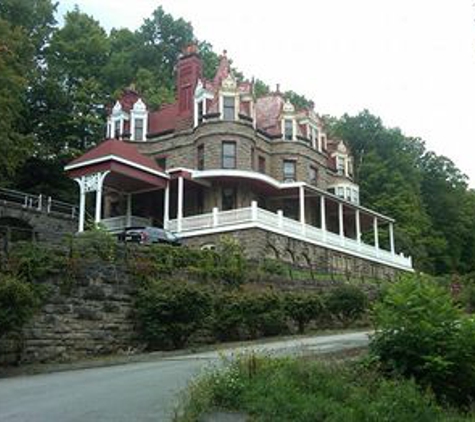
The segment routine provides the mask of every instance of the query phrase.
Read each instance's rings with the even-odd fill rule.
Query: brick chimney
[[[193,116],[193,101],[195,89],[198,82],[202,75],[202,64],[201,59],[198,53],[197,45],[193,44],[188,46],[183,50],[183,54],[179,59],[177,67],[177,82],[178,104],[178,116],[184,118]]]

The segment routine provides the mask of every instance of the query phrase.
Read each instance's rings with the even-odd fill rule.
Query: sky
[[[365,109],[382,118],[386,126],[398,126],[406,135],[423,138],[427,148],[452,159],[461,170],[470,177],[470,185],[475,189],[475,0],[295,0],[291,1],[267,0],[241,0],[234,2],[219,0],[127,0],[60,0],[59,16],[78,5],[81,10],[93,16],[106,29],[125,27],[134,30],[160,5],[176,18],[181,17],[192,23],[196,38],[210,42],[218,53],[226,49],[235,66],[247,76],[261,79],[274,88],[278,82],[282,91],[293,90],[314,101],[316,113],[339,116],[344,113],[355,114]]]

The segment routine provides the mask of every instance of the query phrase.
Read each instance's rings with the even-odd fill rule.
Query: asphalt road
[[[220,364],[222,358],[253,351],[270,355],[289,355],[314,354],[339,351],[367,345],[368,335],[364,332],[358,332],[278,341],[261,344],[176,357],[162,358],[154,361],[53,373],[47,374],[0,379],[0,421],[17,422],[64,422],[112,421],[117,422],[170,421],[182,390],[193,377],[210,366]]]

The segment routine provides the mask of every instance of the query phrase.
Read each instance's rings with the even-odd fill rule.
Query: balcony
[[[168,221],[168,229],[177,233],[183,238],[208,234],[228,232],[252,228],[260,228],[278,234],[301,240],[323,247],[331,249],[407,271],[413,271],[411,257],[407,257],[402,254],[398,254],[333,233],[283,216],[282,212],[274,213],[257,207],[256,202],[250,207],[224,211],[220,211],[216,208],[210,213],[182,218],[180,222],[176,219]]]

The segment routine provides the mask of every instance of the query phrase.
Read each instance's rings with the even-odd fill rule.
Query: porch
[[[210,213],[182,218],[180,223],[177,219],[173,219],[168,222],[168,229],[172,231],[178,231],[179,223],[181,224],[180,236],[185,238],[216,233],[222,233],[253,228],[258,228],[289,237],[308,242],[313,244],[345,253],[408,271],[412,271],[412,259],[401,254],[396,254],[394,250],[388,251],[380,248],[378,240],[372,245],[363,242],[360,236],[354,239],[345,236],[341,233],[339,234],[285,217],[280,210],[275,213],[258,207],[257,202],[253,201],[249,207],[225,211],[220,211],[216,208]]]

